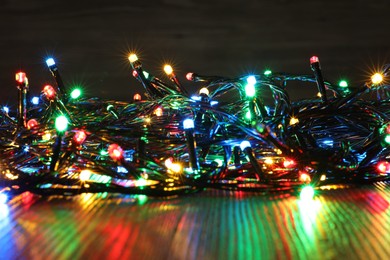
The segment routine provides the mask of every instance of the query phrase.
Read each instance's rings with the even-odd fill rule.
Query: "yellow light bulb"
[[[128,58],[131,64],[132,63],[133,63],[137,61],[138,59],[137,55],[133,53],[131,53]]]
[[[205,87],[204,87],[200,89],[199,94],[204,94],[208,96],[209,94],[209,90]]]
[[[274,162],[275,161],[271,158],[266,158],[264,162],[265,164],[272,165]]]
[[[290,119],[290,123],[288,124],[293,125],[294,125],[298,123],[299,121],[297,118],[293,117]]]
[[[380,84],[383,80],[383,75],[379,73],[374,73],[376,74],[372,75],[371,80],[373,84]]]
[[[164,67],[164,71],[167,75],[171,75],[173,73],[173,69],[170,65],[166,64]]]

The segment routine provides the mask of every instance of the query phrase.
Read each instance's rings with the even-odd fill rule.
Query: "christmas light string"
[[[50,58],[46,63],[56,82],[56,86],[46,85],[43,89],[41,97],[32,102],[27,101],[28,82],[25,72],[17,72],[16,79],[19,93],[17,117],[13,118],[6,109],[1,110],[0,145],[2,150],[0,167],[1,194],[16,194],[28,191],[40,194],[52,194],[73,195],[85,192],[113,192],[159,196],[177,195],[199,191],[205,188],[217,188],[274,192],[302,190],[307,193],[307,187],[322,187],[333,184],[348,184],[387,180],[390,173],[390,163],[388,147],[390,140],[389,107],[386,77],[389,73],[390,66],[386,66],[361,87],[350,89],[345,81],[338,85],[325,81],[322,75],[318,57],[314,56],[309,60],[314,75],[293,75],[268,71],[263,74],[229,78],[188,73],[186,77],[189,81],[205,83],[198,94],[190,96],[184,86],[178,79],[170,65],[166,64],[164,70],[170,82],[167,83],[144,70],[143,65],[135,54],[130,54],[129,60],[134,76],[144,87],[147,99],[143,101],[138,93],[132,102],[107,101],[94,98],[82,98],[80,90],[70,91],[64,84],[54,59]],[[290,100],[287,90],[290,81],[316,83],[320,96],[295,102]],[[363,96],[368,93],[375,93],[376,99],[367,99]]]

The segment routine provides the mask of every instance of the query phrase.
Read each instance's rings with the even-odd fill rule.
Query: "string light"
[[[166,64],[164,67],[164,71],[167,75],[171,75],[173,72],[173,67],[172,69],[171,65]]]
[[[380,73],[374,73],[376,74],[372,75],[371,80],[374,85],[378,85],[378,84],[382,83],[383,79],[383,75]]]
[[[27,129],[30,129],[28,130],[36,128],[39,124],[37,120],[35,119],[30,119],[29,121],[28,119],[27,125]]]
[[[45,85],[43,89],[43,92],[47,99],[52,100],[56,97],[56,92],[54,88],[50,85]]]
[[[67,130],[69,122],[67,118],[65,116],[61,115],[62,116],[58,116],[55,121],[55,127],[58,132],[63,132]]]
[[[74,89],[71,93],[71,97],[72,99],[76,99],[80,97],[81,95],[81,90],[78,88]]]
[[[130,63],[134,63],[134,62],[138,61],[138,58],[136,54],[132,53],[131,53],[128,58],[130,62]]]
[[[326,82],[327,93],[335,92],[327,104],[318,56],[310,57],[310,65],[314,73],[322,104],[315,98],[290,103],[286,89],[287,81],[294,80],[313,83],[313,77],[271,72],[267,70],[259,75],[249,75],[237,78],[228,78],[187,73],[187,80],[203,83],[199,94],[192,98],[181,87],[171,66],[167,64],[163,68],[171,81],[164,82],[143,70],[137,56],[133,53],[128,56],[133,70],[133,74],[146,90],[145,99],[141,103],[141,95],[135,94],[131,102],[105,101],[92,98],[65,103],[71,99],[80,98],[81,91],[77,90],[67,93],[60,83],[59,92],[49,85],[44,86],[43,93],[50,102],[31,101],[34,106],[28,107],[28,116],[35,117],[28,120],[24,128],[17,126],[18,121],[11,117],[5,108],[1,114],[3,120],[0,144],[8,150],[0,155],[5,168],[3,176],[10,182],[5,184],[12,188],[14,180],[22,180],[29,184],[18,183],[20,190],[34,190],[45,189],[45,193],[60,193],[61,187],[81,186],[80,191],[94,192],[111,191],[157,195],[185,194],[205,187],[262,190],[301,189],[300,199],[313,199],[315,186],[358,180],[388,180],[390,171],[390,163],[383,160],[389,156],[383,145],[390,142],[390,124],[382,126],[383,122],[387,122],[390,109],[387,103],[387,88],[372,90],[365,85],[364,91],[375,91],[379,100],[370,103],[359,96],[364,92],[347,92],[348,82],[342,81],[337,85]],[[47,64],[58,83],[60,79],[54,59],[48,59]],[[51,183],[41,183],[28,169],[33,169],[43,176],[47,174]],[[19,86],[27,86],[27,77],[17,72],[16,79]],[[371,78],[374,85],[382,84],[386,69],[383,73]],[[274,107],[262,103],[265,94],[267,101],[273,97]],[[332,163],[324,165],[321,160],[331,155]],[[379,129],[379,136],[371,134],[373,129]],[[222,96],[235,98],[225,100]]]
[[[300,193],[300,199],[303,201],[308,201],[312,200],[315,194],[315,192],[312,186],[308,185],[308,186],[303,187]]]

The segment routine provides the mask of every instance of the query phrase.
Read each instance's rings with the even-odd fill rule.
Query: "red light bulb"
[[[316,56],[312,56],[310,59],[310,64],[317,63],[319,63],[319,58]]]
[[[50,100],[54,99],[56,95],[56,92],[54,88],[50,85],[46,85],[45,87],[44,85],[43,91],[44,95]]]
[[[17,82],[22,83],[24,83],[26,78],[26,73],[22,72],[19,72],[15,74],[15,78]]]
[[[134,78],[137,78],[138,76],[138,72],[135,70],[134,69],[132,74]]]
[[[190,72],[186,74],[186,79],[190,81],[193,81],[193,74],[195,73]]]
[[[108,153],[111,158],[115,161],[119,161],[123,159],[123,156],[124,152],[122,148],[117,144],[111,144],[108,148]]]
[[[73,141],[78,145],[79,145],[83,144],[87,137],[87,135],[84,130],[81,130],[77,131],[73,137]]]
[[[294,160],[290,159],[285,159],[284,163],[283,161],[283,166],[286,168],[293,168],[296,164],[296,162]]]
[[[390,163],[385,161],[381,161],[383,162],[378,162],[377,167],[378,172],[381,174],[383,174],[390,173]]]
[[[40,124],[36,121],[38,120],[32,119],[30,119],[27,123],[27,129],[29,130],[34,128],[38,126]]]

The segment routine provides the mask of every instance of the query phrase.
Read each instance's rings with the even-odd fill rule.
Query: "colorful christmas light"
[[[166,83],[143,70],[141,62],[135,54],[130,54],[129,59],[133,74],[146,90],[144,101],[139,94],[129,97],[130,102],[106,101],[81,97],[79,92],[66,93],[66,88],[59,87],[59,94],[50,84],[44,87],[43,92],[46,98],[30,107],[25,104],[27,122],[24,127],[17,127],[18,123],[4,108],[0,113],[3,120],[0,130],[0,144],[4,149],[0,156],[2,164],[0,178],[8,194],[30,191],[42,194],[62,194],[105,191],[161,196],[194,192],[206,187],[262,191],[301,190],[301,199],[313,199],[315,189],[324,185],[343,183],[359,183],[388,180],[390,175],[390,165],[387,161],[388,155],[390,111],[386,81],[388,66],[377,73],[364,86],[351,88],[347,92],[348,82],[333,84],[323,79],[319,64],[319,57],[313,56],[310,61],[314,76],[293,75],[268,71],[258,74],[227,78],[216,76],[203,76],[190,72],[185,76],[189,81],[202,82],[202,86],[195,96],[187,95],[179,82],[171,66],[165,66],[164,70],[170,80]],[[292,103],[285,86],[292,81],[316,82],[323,103],[315,97]],[[47,59],[47,65],[57,81],[61,85],[57,67],[53,59]],[[270,89],[274,103],[265,105],[263,101],[265,89]],[[19,87],[28,83],[26,75],[17,73],[15,78]],[[375,92],[377,100],[365,100],[363,93]],[[325,91],[335,93],[327,97]],[[226,96],[235,98],[225,100]]]

